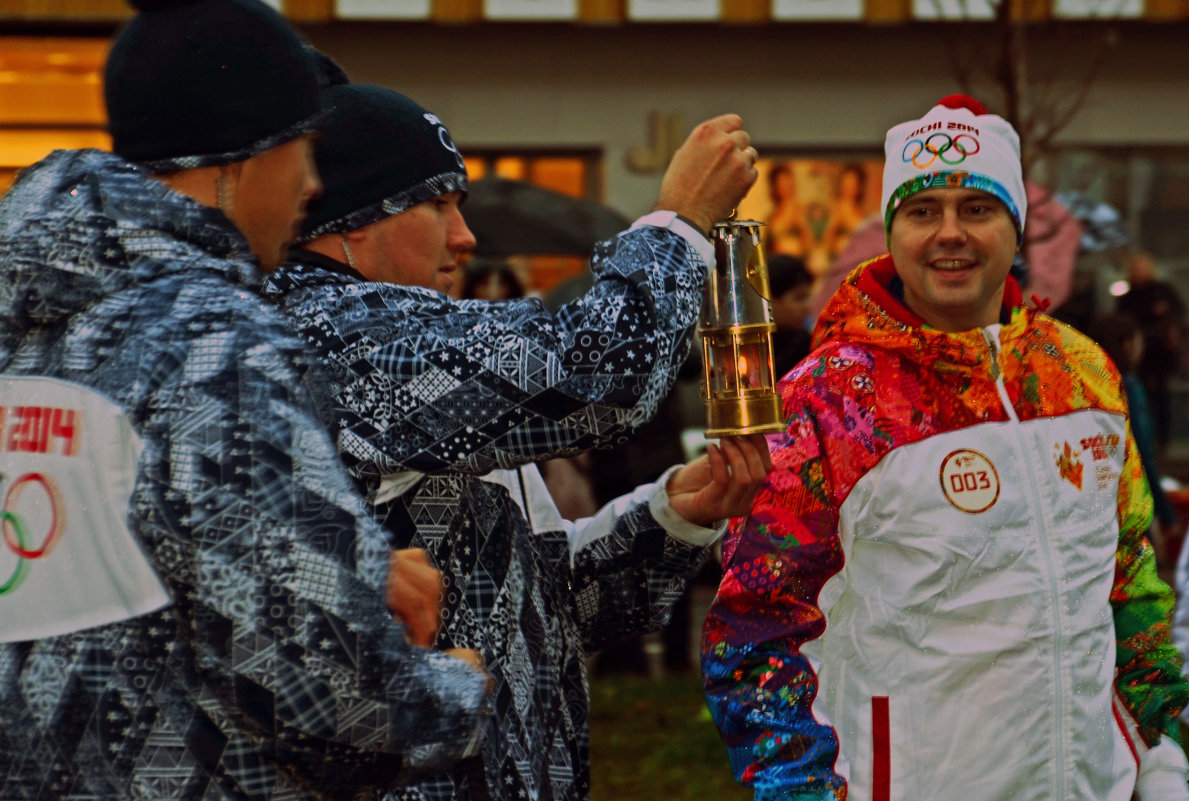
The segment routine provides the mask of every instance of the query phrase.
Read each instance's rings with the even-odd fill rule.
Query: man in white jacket
[[[1189,798],[1177,716],[1189,695],[1168,630],[1173,593],[1156,575],[1153,550],[1145,537],[1152,509],[1119,375],[1095,342],[1024,303],[1009,269],[1023,236],[1026,206],[1017,135],[1008,122],[965,96],[954,96],[887,132],[883,195],[890,253],[861,264],[840,287],[817,323],[814,351],[780,383],[788,429],[773,446],[771,471],[754,504],[723,545],[725,574],[703,632],[703,675],[709,703],[738,779],[754,788],[757,801],[1073,801],[1166,801]]]

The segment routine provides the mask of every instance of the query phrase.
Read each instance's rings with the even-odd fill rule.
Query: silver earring
[[[352,252],[346,239],[344,238],[341,242],[341,246],[347,261],[349,267],[357,272],[359,271]]]

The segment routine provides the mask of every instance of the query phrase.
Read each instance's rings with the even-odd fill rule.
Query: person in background
[[[312,135],[321,116],[317,66],[308,47],[275,11],[255,0],[145,3],[110,46],[104,85],[114,151],[57,151],[24,171],[0,204],[0,415],[6,430],[0,459],[5,535],[17,558],[0,587],[0,798],[30,801],[159,799],[165,801],[361,798],[466,758],[476,748],[487,681],[475,650],[447,655],[421,646],[434,638],[441,579],[416,553],[394,553],[343,470],[314,400],[321,375],[306,346],[258,294],[262,273],[276,268],[319,182],[312,160]]]
[[[801,259],[784,254],[776,254],[767,259],[771,299],[770,307],[776,331],[773,335],[774,374],[779,377],[784,375],[803,358],[809,354],[810,333],[806,327],[809,315],[814,285],[814,279]]]
[[[816,283],[810,305],[809,320],[815,322],[823,309],[849,274],[861,264],[887,252],[886,232],[882,215],[876,212],[863,219],[851,233],[844,247],[834,260],[829,269]]]
[[[796,197],[796,186],[792,168],[786,164],[774,164],[767,174],[768,193],[772,208],[766,221],[767,228],[765,246],[769,253],[782,253],[802,257],[808,252],[811,235],[805,210]]]
[[[462,298],[494,301],[521,298],[525,296],[523,285],[513,269],[505,260],[476,257],[467,263],[465,271],[465,283]]]
[[[1174,286],[1157,276],[1155,259],[1148,253],[1140,251],[1131,255],[1128,262],[1129,291],[1117,298],[1117,310],[1130,314],[1142,325],[1145,349],[1137,371],[1147,393],[1156,422],[1155,434],[1157,453],[1162,455],[1170,442],[1173,410],[1171,400],[1170,379],[1179,371],[1185,311],[1184,302]]]
[[[754,788],[756,799],[998,799],[1020,801],[1067,799],[1189,800],[1178,719],[1189,693],[1169,631],[1173,591],[1157,577],[1153,550],[1146,538],[1152,504],[1128,418],[1122,379],[1100,348],[1085,336],[1024,304],[1010,270],[1023,238],[1027,206],[1016,131],[967,96],[952,96],[886,133],[882,204],[890,253],[869,261],[848,276],[817,323],[814,353],[780,383],[788,429],[773,445],[771,470],[754,503],[724,542],[724,576],[703,631],[703,675],[708,701],[738,779]]]
[[[835,262],[852,235],[867,216],[863,210],[863,203],[866,193],[867,175],[861,164],[854,163],[845,164],[838,174],[835,187],[834,200],[829,213],[829,221],[824,238],[824,244],[831,265]]]
[[[340,452],[378,517],[404,545],[425,547],[448,581],[439,645],[479,649],[496,685],[484,732],[481,760],[443,772],[396,794],[399,799],[585,799],[590,793],[586,652],[626,635],[659,627],[725,528],[725,518],[745,510],[769,463],[760,437],[727,440],[690,464],[676,467],[575,525],[561,519],[533,462],[625,439],[651,416],[673,383],[701,305],[711,222],[726,216],[755,179],[755,154],[738,118],[728,115],[699,125],[676,154],[662,183],[658,210],[596,250],[593,289],[551,315],[539,299],[455,302],[442,293],[454,281],[458,256],[476,245],[460,210],[468,189],[465,165],[441,120],[408,98],[381,87],[349,84],[330,87],[324,101],[332,110],[315,152],[326,190],[304,220],[302,245],[268,281],[268,294],[323,358],[334,382],[325,400],[336,410]]]
[[[1125,313],[1113,313],[1098,318],[1092,321],[1085,332],[1101,346],[1120,372],[1128,404],[1130,424],[1152,497],[1157,536],[1153,538],[1160,554],[1174,531],[1176,514],[1162,486],[1160,469],[1157,456],[1155,423],[1144,386],[1137,372],[1143,358],[1145,339],[1142,328],[1132,315]]]

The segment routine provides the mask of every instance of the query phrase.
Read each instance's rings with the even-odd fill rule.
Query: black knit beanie
[[[343,233],[355,230],[445,193],[467,190],[467,177],[463,160],[441,120],[407,97],[383,87],[361,84],[331,86],[323,95],[323,104],[330,109],[315,145],[315,158],[324,193],[308,207],[301,238],[304,242],[327,233]]]
[[[128,160],[144,164],[159,172],[240,161],[314,130],[320,110],[316,54],[277,12],[257,0],[128,0],[140,12],[115,38],[105,68],[105,97],[114,151]]]

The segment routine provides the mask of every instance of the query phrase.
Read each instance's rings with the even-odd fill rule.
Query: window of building
[[[105,115],[102,96],[102,70],[108,48],[107,39],[56,37],[0,37],[0,193],[10,186],[17,170],[39,160],[53,150],[63,148],[110,148],[110,139],[105,130]]]

